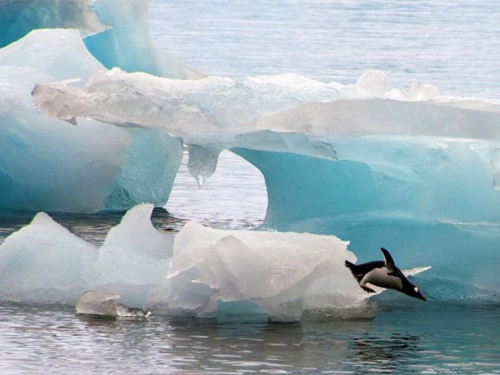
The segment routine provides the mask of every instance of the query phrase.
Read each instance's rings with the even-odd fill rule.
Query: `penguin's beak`
[[[408,294],[413,297],[419,299],[424,300],[422,301],[427,301],[425,297],[421,294],[420,290],[416,286],[412,285],[412,289],[410,291],[409,289],[407,294]]]
[[[422,300],[426,302],[427,301],[425,297],[423,296],[419,290],[417,290],[417,292],[414,296],[414,297]]]

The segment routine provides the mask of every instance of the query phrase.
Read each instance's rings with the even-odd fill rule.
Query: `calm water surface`
[[[213,75],[238,77],[275,74],[290,72],[327,82],[354,83],[366,68],[374,68],[384,70],[390,77],[395,88],[406,87],[414,80],[435,84],[447,94],[500,98],[500,5],[498,0],[298,0],[239,0],[230,2],[223,0],[151,0],[151,32],[157,44],[195,68]]]
[[[364,373],[381,372],[406,373],[500,373],[500,305],[467,302],[455,304],[401,300],[382,307],[374,320],[311,322],[287,325],[245,324],[190,320],[178,321],[156,316],[144,322],[79,319],[71,309],[0,306],[0,374],[89,373],[243,374],[250,373]],[[251,1],[151,0],[151,32],[158,44],[190,65],[211,74],[236,77],[293,72],[324,81],[354,82],[366,68],[378,68],[388,72],[395,87],[404,87],[413,79],[435,84],[449,94],[500,98],[500,4],[496,1],[447,1],[305,0]],[[216,227],[253,228],[264,219],[267,201],[261,173],[227,151],[222,156],[216,173],[200,191],[183,163],[166,210],[155,209],[152,222],[162,231],[178,231],[186,220],[194,220]],[[123,213],[107,213],[96,215],[52,214],[55,219],[86,240],[101,244],[110,227],[119,222]],[[28,223],[33,213],[0,213],[0,243],[10,233]]]
[[[76,317],[72,311],[21,307],[0,306],[0,373],[138,373],[235,374],[258,373],[281,374],[314,373],[334,374],[351,373],[440,373],[485,374],[500,373],[500,321],[498,317],[499,305],[471,304],[415,304],[386,306],[373,320],[313,322],[283,325],[218,323],[209,321],[175,321],[160,317],[153,317],[146,321],[87,320]]]

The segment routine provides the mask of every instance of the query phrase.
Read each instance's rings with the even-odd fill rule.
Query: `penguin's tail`
[[[345,266],[350,269],[353,268],[351,267],[355,265],[347,260],[345,262]]]

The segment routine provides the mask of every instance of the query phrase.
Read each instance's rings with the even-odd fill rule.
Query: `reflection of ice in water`
[[[172,215],[181,219],[188,219],[218,227],[241,228],[259,225],[264,220],[267,204],[267,194],[262,174],[254,167],[239,157],[228,151],[223,151],[220,155],[216,172],[204,183],[203,188],[199,189],[195,180],[190,174],[187,167],[188,159],[187,151],[185,152],[182,163],[172,189],[166,208]]]

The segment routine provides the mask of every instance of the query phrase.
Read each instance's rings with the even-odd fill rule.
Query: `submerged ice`
[[[88,291],[77,301],[75,308],[78,315],[86,316],[123,319],[143,319],[148,317],[151,313],[151,312],[136,308],[130,308],[119,302],[120,296],[115,294],[111,294],[97,291]]]

